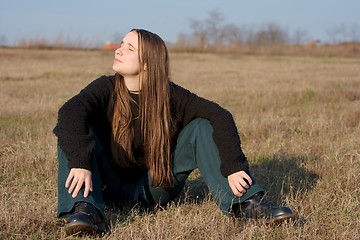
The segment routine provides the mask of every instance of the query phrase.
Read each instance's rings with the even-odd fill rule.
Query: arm
[[[113,87],[113,81],[110,77],[102,76],[91,83],[64,104],[60,109],[58,113],[58,122],[53,131],[58,138],[58,143],[66,155],[69,160],[68,168],[81,168],[91,170],[91,155],[95,148],[95,142],[93,130],[90,127],[90,123],[94,121],[96,118],[106,116],[110,97],[112,97]]]

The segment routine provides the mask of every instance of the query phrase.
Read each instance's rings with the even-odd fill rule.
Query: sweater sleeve
[[[200,97],[193,93],[171,82],[172,96],[172,100],[177,112],[177,117],[182,119],[184,127],[191,121],[196,118],[203,118],[209,120],[213,128],[213,139],[218,148],[221,160],[220,170],[223,176],[226,177],[231,174],[242,170],[247,171],[250,169],[246,158],[241,148],[241,143],[237,128],[231,113],[217,104],[213,102]]]
[[[113,87],[112,77],[102,76],[92,82],[77,94],[67,101],[58,111],[58,121],[53,131],[57,137],[59,146],[60,146],[69,160],[68,164],[69,168],[82,168],[90,170],[92,169],[91,162],[91,156],[95,148],[95,142],[93,130],[90,127],[90,122],[99,115],[104,116],[107,111],[109,100],[112,95]]]

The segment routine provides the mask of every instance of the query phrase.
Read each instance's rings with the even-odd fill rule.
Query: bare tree
[[[222,40],[223,37],[222,32],[221,25],[224,20],[224,18],[221,13],[217,10],[214,10],[210,12],[208,18],[203,21],[191,19],[190,22],[190,26],[193,31],[193,34],[197,39],[202,49],[206,49],[207,48],[209,44],[220,44]]]
[[[212,43],[216,44],[220,44],[222,40],[222,35],[221,24],[223,23],[224,19],[223,15],[217,10],[212,10],[209,14],[208,18],[205,21],[205,30],[208,37],[208,40]]]
[[[233,24],[227,24],[229,25],[225,25],[221,30],[221,34],[222,44],[229,45],[238,45],[243,44],[244,40],[243,42],[244,37],[243,34],[239,28],[239,27]]]
[[[295,31],[292,38],[292,43],[295,44],[304,44],[306,41],[307,35],[307,31],[302,29],[299,29]]]
[[[205,24],[202,22],[198,20],[191,20],[191,21],[190,25],[193,31],[193,36],[195,37],[201,48],[201,49],[205,50],[208,46],[208,42],[209,40],[206,31]]]
[[[255,44],[259,46],[262,45],[279,45],[284,44],[288,42],[288,36],[286,31],[284,30],[278,25],[274,23],[268,23],[263,29],[256,33],[255,38]]]

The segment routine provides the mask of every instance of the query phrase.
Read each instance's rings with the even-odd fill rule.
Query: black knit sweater
[[[110,100],[113,96],[113,92],[115,84],[115,76],[102,76],[91,83],[76,95],[66,102],[60,109],[58,113],[58,122],[53,131],[58,138],[58,143],[69,159],[68,168],[81,168],[92,170],[91,157],[95,149],[95,142],[94,135],[98,138],[102,144],[106,156],[111,160],[111,151],[110,147],[111,133],[111,120],[108,116],[108,109]],[[221,174],[226,177],[231,174],[241,170],[248,170],[248,163],[241,149],[240,140],[232,115],[226,110],[215,103],[200,97],[181,87],[170,81],[170,100],[172,116],[176,125],[177,133],[185,126],[195,118],[203,118],[209,120],[213,128],[213,138],[218,148],[221,160]],[[133,170],[145,171],[144,166],[136,166]],[[135,128],[135,135],[140,135],[140,133]],[[135,151],[140,146],[135,146]]]

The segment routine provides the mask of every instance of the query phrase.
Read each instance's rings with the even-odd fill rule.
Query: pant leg
[[[253,180],[253,184],[241,198],[235,197],[233,194],[226,177],[222,176],[220,169],[220,156],[216,145],[213,140],[212,134],[213,130],[211,124],[206,119],[195,119],[186,126],[180,133],[177,142],[176,148],[173,154],[173,172],[175,180],[175,188],[172,189],[156,188],[151,187],[151,182],[148,183],[148,190],[156,202],[162,203],[172,199],[181,191],[187,178],[193,169],[198,168],[205,182],[208,187],[213,198],[223,212],[228,213],[232,204],[242,202],[258,192],[263,191],[261,187]]]
[[[72,198],[65,186],[65,182],[70,171],[67,165],[68,160],[62,149],[58,145],[58,160],[59,164],[58,175],[58,217],[70,213],[75,203],[81,201],[91,203],[104,215],[105,202],[119,203],[124,202],[136,202],[139,198],[138,180],[131,182],[125,182],[118,176],[120,175],[114,168],[104,154],[102,146],[98,138],[94,135],[96,146],[92,159],[92,167],[93,165],[92,175],[93,191],[89,193],[87,198],[83,197],[84,191],[84,187],[80,190],[76,198]]]
[[[92,175],[93,191],[89,193],[88,197],[84,198],[84,187],[80,190],[76,198],[72,198],[72,196],[68,193],[68,189],[65,187],[65,183],[70,171],[68,167],[68,160],[65,154],[62,149],[58,145],[58,217],[62,217],[61,216],[71,212],[76,202],[87,202],[92,204],[104,215],[104,203],[101,190],[102,188],[102,183],[99,169],[97,165],[97,162],[94,158],[93,162],[94,166],[94,170],[92,171]]]

